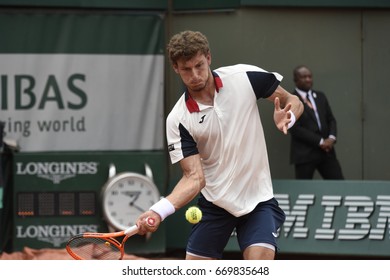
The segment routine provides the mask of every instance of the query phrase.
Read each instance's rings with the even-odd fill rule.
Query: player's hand
[[[143,235],[150,232],[155,232],[158,228],[161,222],[161,218],[156,212],[149,210],[144,213],[140,215],[136,223],[138,227],[138,233],[139,235]]]
[[[276,127],[286,135],[287,135],[288,129],[288,125],[291,121],[291,114],[289,111],[291,108],[291,103],[289,103],[282,109],[280,106],[280,101],[278,97],[276,97],[274,101],[274,107],[275,105],[274,114],[274,120]]]

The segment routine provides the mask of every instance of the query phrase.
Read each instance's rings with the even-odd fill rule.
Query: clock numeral
[[[134,180],[128,180],[127,183],[128,181],[128,185],[134,185]]]
[[[110,193],[113,195],[118,195],[120,193],[118,191],[114,190]]]

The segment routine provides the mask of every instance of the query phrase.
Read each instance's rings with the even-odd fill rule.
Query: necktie
[[[314,108],[311,102],[309,97],[309,93],[306,93],[305,103],[309,106],[309,108],[313,109],[314,111]]]
[[[308,91],[306,97],[306,102],[309,107],[314,111],[316,118],[318,126],[321,130],[321,124],[319,116],[315,102],[311,94],[311,91]]]

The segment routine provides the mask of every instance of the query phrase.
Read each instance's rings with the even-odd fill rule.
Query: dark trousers
[[[335,156],[331,155],[328,155],[317,161],[300,164],[295,164],[295,173],[296,179],[313,179],[314,173],[316,169],[323,179],[334,180],[343,180],[344,178],[340,164],[338,160]]]

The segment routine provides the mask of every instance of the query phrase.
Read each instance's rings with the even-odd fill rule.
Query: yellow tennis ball
[[[202,214],[201,210],[198,207],[194,206],[190,206],[185,213],[185,216],[188,222],[192,224],[195,224],[199,222],[202,218]]]
[[[105,246],[109,247],[111,245],[110,242],[106,241],[105,244]]]

